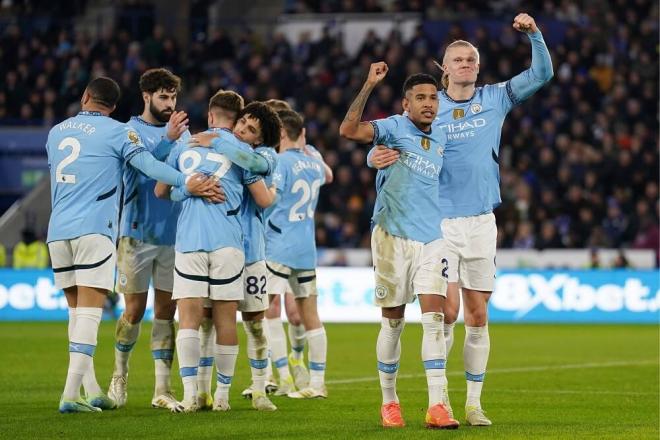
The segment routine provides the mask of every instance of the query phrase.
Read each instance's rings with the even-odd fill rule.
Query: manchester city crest
[[[476,103],[471,105],[471,110],[473,114],[476,114],[481,112],[482,111],[482,107],[480,104]]]

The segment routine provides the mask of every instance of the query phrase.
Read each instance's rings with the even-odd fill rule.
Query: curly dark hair
[[[141,91],[152,94],[157,92],[162,89],[168,92],[180,92],[181,88],[181,78],[165,68],[153,68],[155,69],[150,69],[144,72],[140,78],[139,85]]]
[[[278,146],[280,138],[281,122],[276,112],[263,102],[252,102],[243,108],[243,110],[239,113],[238,118],[239,119],[245,116],[253,118],[258,120],[260,124],[262,139],[263,144],[273,147]]]

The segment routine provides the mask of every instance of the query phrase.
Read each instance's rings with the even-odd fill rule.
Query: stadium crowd
[[[123,97],[113,117],[124,122],[142,110],[137,79],[147,68],[165,66],[184,78],[178,107],[189,113],[192,132],[205,128],[208,98],[220,88],[236,90],[248,100],[285,98],[306,116],[307,141],[319,149],[335,172],[335,181],[320,194],[317,222],[318,247],[368,247],[371,215],[375,198],[374,171],[365,167],[367,148],[339,138],[338,126],[373,61],[386,60],[391,71],[365,108],[365,119],[376,119],[400,112],[400,87],[407,74],[423,71],[441,75],[431,62],[443,50],[419,27],[412,39],[404,41],[396,31],[383,39],[370,31],[355,56],[347,55],[339,36],[328,27],[318,40],[303,32],[292,44],[281,33],[265,39],[247,28],[230,36],[224,29],[194,36],[188,47],[182,47],[162,28],[155,25],[151,37],[138,41],[124,28],[100,31],[98,36],[73,32],[70,26],[16,21],[0,29],[0,125],[50,125],[78,112],[80,95],[90,78],[104,74],[116,79],[123,88]],[[500,155],[503,206],[496,210],[500,248],[628,247],[658,249],[658,3],[638,0],[633,3],[617,0],[606,6],[578,8],[562,1],[536,2],[547,18],[565,22],[565,33],[558,44],[549,45],[555,67],[555,77],[549,85],[511,112],[503,128]],[[509,21],[502,21],[501,32],[490,33],[484,25],[469,34],[459,21],[452,24],[445,43],[464,37],[480,49],[481,71],[478,84],[505,81],[528,67],[530,50],[528,40],[511,29]],[[362,2],[289,2],[291,12],[317,11],[316,4],[336,4],[338,8],[318,12],[346,11],[363,4],[379,8],[382,2],[366,0]],[[433,19],[456,19],[446,13],[445,0],[430,2],[408,2]],[[465,15],[477,16],[477,6],[467,1]],[[506,1],[504,7],[492,12],[507,18]]]

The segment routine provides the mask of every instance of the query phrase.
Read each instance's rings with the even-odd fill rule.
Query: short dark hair
[[[119,84],[109,77],[98,77],[89,82],[86,89],[94,103],[101,105],[110,109],[116,106],[121,95]]]
[[[403,94],[405,95],[407,91],[411,90],[414,86],[422,84],[429,84],[433,85],[438,89],[438,83],[436,79],[432,76],[428,74],[422,73],[416,73],[418,74],[413,74],[408,77],[405,81],[403,85]]]
[[[242,118],[243,116],[252,117],[258,119],[260,123],[263,144],[273,147],[278,146],[280,137],[281,122],[277,114],[269,106],[262,102],[256,101],[249,104],[239,113],[238,118]]]
[[[292,110],[282,110],[277,112],[277,114],[281,120],[282,126],[286,133],[288,138],[293,141],[297,140],[300,136],[304,127],[304,120],[302,116],[298,113]]]
[[[209,112],[222,112],[227,117],[236,120],[239,113],[244,108],[244,101],[241,95],[232,91],[219,90],[217,93],[212,96],[209,102]]]
[[[162,89],[166,90],[168,92],[179,92],[181,88],[181,78],[164,68],[153,68],[155,69],[150,69],[144,72],[139,81],[140,91],[152,94],[157,92]]]

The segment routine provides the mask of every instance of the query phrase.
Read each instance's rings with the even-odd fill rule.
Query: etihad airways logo
[[[457,140],[475,137],[476,133],[475,129],[484,127],[488,124],[484,118],[476,118],[469,120],[455,122],[442,125],[438,128],[446,132],[448,141]]]
[[[415,172],[430,178],[438,178],[441,169],[441,165],[437,164],[422,156],[412,152],[403,152],[401,160],[403,164]]]

